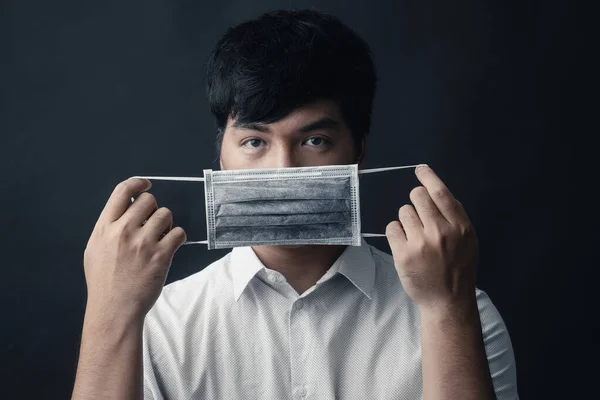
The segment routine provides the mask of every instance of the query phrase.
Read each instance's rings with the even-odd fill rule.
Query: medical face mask
[[[311,244],[360,246],[362,237],[386,236],[382,234],[361,233],[361,226],[358,175],[397,169],[413,168],[418,165],[360,170],[357,164],[306,167],[230,170],[214,171],[210,169],[204,169],[204,178],[186,177],[157,177],[139,176],[133,177],[155,180],[204,181],[207,227],[207,240],[183,243],[188,244],[207,244],[209,249],[229,248],[242,246]]]

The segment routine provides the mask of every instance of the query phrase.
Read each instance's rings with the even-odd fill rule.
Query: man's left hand
[[[395,266],[404,289],[421,310],[445,312],[449,309],[462,309],[475,305],[475,291],[476,267],[478,256],[478,241],[472,225],[461,203],[455,199],[447,187],[429,166],[418,166],[415,173],[422,185],[411,190],[410,199],[414,205],[404,205],[399,210],[399,219],[388,224],[386,228],[386,233],[392,252]]]

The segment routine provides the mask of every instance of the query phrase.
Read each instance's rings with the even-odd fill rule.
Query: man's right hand
[[[186,232],[180,227],[172,228],[172,214],[168,208],[159,208],[153,195],[146,192],[151,186],[151,182],[143,179],[132,178],[118,184],[106,204],[93,230],[84,253],[84,269],[88,293],[87,312],[102,316],[111,320],[117,316],[142,320],[157,300],[162,290],[175,252],[186,241]],[[131,204],[131,198],[140,193],[139,197]]]

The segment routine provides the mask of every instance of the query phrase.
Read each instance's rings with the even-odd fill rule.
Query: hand
[[[131,197],[150,188],[152,182],[136,178],[123,181],[117,185],[101,213],[87,244],[84,254],[84,269],[88,292],[88,311],[113,318],[119,316],[142,319],[154,304],[161,292],[175,252],[186,240],[186,235],[183,229],[178,227],[172,229],[172,213],[166,208],[158,208],[155,198],[150,193],[144,192],[131,204]]]
[[[423,310],[446,310],[450,307],[471,307],[475,301],[476,266],[478,255],[478,241],[472,225],[461,203],[455,199],[446,186],[429,166],[419,166],[416,170],[416,175],[423,186],[418,186],[411,191],[410,198],[414,205],[404,205],[399,210],[399,221],[390,222],[386,228],[386,235],[392,251],[395,266],[404,289],[415,303]]]

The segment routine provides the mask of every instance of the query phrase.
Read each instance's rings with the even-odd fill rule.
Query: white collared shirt
[[[418,309],[402,287],[391,256],[362,241],[362,246],[349,246],[318,282],[300,295],[288,284],[282,274],[264,266],[250,247],[238,247],[204,269],[186,278],[167,285],[145,319],[143,337],[144,399],[295,399],[299,400],[370,399],[422,399],[422,385],[420,319]],[[487,357],[498,400],[518,400],[514,356],[511,341],[503,320],[486,293],[478,289],[477,296]]]

